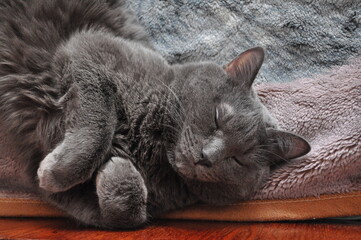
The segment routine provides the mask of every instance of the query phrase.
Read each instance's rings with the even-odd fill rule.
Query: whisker
[[[286,162],[290,162],[290,160],[283,157],[273,152],[269,151],[265,149],[262,149],[263,151],[274,155],[275,156]]]
[[[257,145],[257,147],[272,147],[276,145],[274,144],[270,144],[266,145]],[[304,149],[304,148],[296,146],[292,146],[292,148],[297,149],[305,150]]]
[[[177,136],[179,134],[180,130],[170,125],[164,124],[161,125],[164,126],[164,127],[169,129],[173,131],[173,132],[170,133],[174,136]]]
[[[169,90],[169,91],[175,98],[179,105],[182,112],[180,113],[185,114],[185,110],[179,98],[173,90],[173,89],[170,88],[170,87],[160,80],[159,81],[165,88]]]

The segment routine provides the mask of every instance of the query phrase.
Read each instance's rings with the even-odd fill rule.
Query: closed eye
[[[254,148],[250,148],[245,151],[242,153],[245,155],[249,154],[253,149]]]
[[[220,128],[219,123],[219,110],[216,106],[215,110],[214,119],[217,130],[218,129]]]
[[[215,107],[214,114],[214,119],[216,126],[217,129],[219,129],[223,126],[224,128],[225,123],[232,119],[232,118],[234,115],[234,110],[232,106],[228,104],[224,103],[223,103]]]
[[[246,166],[236,157],[231,157],[230,159],[234,160],[237,164],[243,167]]]

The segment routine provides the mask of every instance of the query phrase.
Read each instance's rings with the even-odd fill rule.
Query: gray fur
[[[141,225],[148,219],[161,213],[201,201],[215,204],[235,202],[249,198],[267,178],[272,165],[304,154],[310,150],[308,144],[300,137],[278,130],[274,120],[260,102],[251,87],[255,77],[263,61],[264,51],[258,47],[242,54],[224,68],[211,62],[191,63],[179,65],[169,65],[164,58],[151,47],[143,30],[123,7],[122,1],[110,0],[82,0],[78,1],[48,0],[8,1],[0,2],[0,111],[1,131],[7,134],[9,141],[18,147],[16,157],[27,176],[33,189],[83,223],[106,228],[131,228]],[[215,120],[215,110],[220,116]]]

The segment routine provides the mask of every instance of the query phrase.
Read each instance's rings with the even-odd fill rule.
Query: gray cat
[[[277,125],[252,90],[252,84],[263,62],[264,53],[261,48],[249,49],[224,67],[208,62],[169,65],[151,46],[143,29],[125,8],[122,0],[1,0],[0,5],[0,110],[1,132],[7,133],[8,141],[17,147],[17,160],[31,181],[27,184],[46,199],[83,223],[104,228],[134,228],[163,212],[199,202],[215,204],[231,203],[249,198],[261,185],[268,176],[271,167],[293,158],[302,156],[310,150],[309,144],[301,137],[277,129]]]

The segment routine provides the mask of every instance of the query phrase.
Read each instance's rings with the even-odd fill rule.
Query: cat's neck
[[[163,84],[155,86],[150,90],[145,88],[143,98],[138,101],[129,101],[127,106],[127,112],[129,127],[131,130],[131,140],[135,145],[136,151],[139,159],[145,159],[146,161],[159,164],[168,160],[163,156],[165,152],[171,149],[177,142],[185,116],[180,103],[176,92],[169,86]],[[144,154],[148,154],[149,153],[153,156],[144,156]]]
[[[129,62],[126,64],[132,68],[122,69],[121,76],[126,75],[119,84],[123,106],[127,120],[126,126],[128,126],[127,138],[130,154],[134,163],[144,178],[149,193],[148,204],[148,211],[152,214],[157,214],[160,209],[165,211],[187,205],[196,201],[194,196],[189,191],[183,179],[174,170],[169,161],[169,152],[173,152],[173,148],[179,139],[185,116],[181,100],[183,85],[182,79],[177,78],[178,68],[170,66],[159,54],[146,49],[138,48],[128,54],[138,54],[142,56],[142,62]],[[129,82],[123,80],[130,79]],[[127,58],[131,60],[135,58]]]
[[[179,99],[179,87],[174,83],[175,79],[175,72],[173,67],[169,65],[163,57],[158,53],[147,47],[137,43],[122,40],[118,42],[122,48],[119,66],[115,74],[117,80],[120,98],[120,101],[126,115],[130,131],[130,138],[133,143],[142,146],[143,149],[150,148],[159,148],[168,148],[177,141],[178,136],[184,116]]]
[[[178,85],[171,81],[171,84],[167,84],[165,79],[157,78],[149,81],[144,84],[137,87],[137,91],[134,91],[133,99],[128,101],[128,110],[130,135],[130,150],[136,165],[144,178],[149,193],[148,202],[148,212],[152,215],[157,215],[161,212],[177,208],[194,203],[196,199],[188,189],[185,182],[174,170],[169,161],[170,154],[179,138],[184,120],[185,115],[180,100],[181,91]]]

